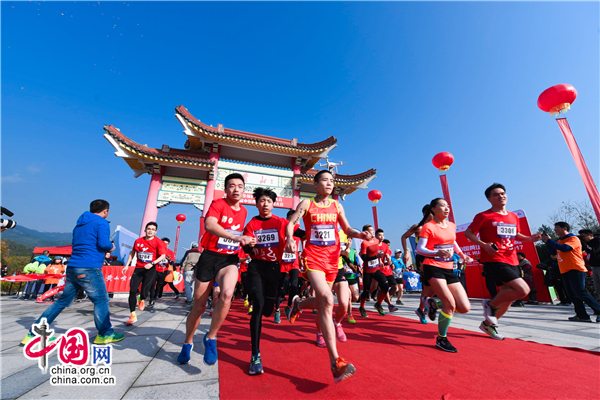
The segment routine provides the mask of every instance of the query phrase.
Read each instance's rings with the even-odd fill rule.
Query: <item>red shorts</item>
[[[334,264],[326,263],[320,260],[304,258],[305,262],[306,270],[309,271],[316,271],[324,273],[327,283],[334,283],[338,273],[338,263]]]
[[[281,270],[282,274],[283,272],[287,273],[291,270],[295,269],[299,269],[299,267],[297,263],[295,262],[291,263],[281,263]]]

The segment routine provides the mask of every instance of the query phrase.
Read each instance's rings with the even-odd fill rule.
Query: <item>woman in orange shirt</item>
[[[429,308],[428,314],[432,322],[436,317],[437,310],[441,307],[441,313],[438,325],[438,335],[436,339],[436,347],[448,352],[457,352],[456,348],[450,344],[447,338],[447,331],[455,311],[459,313],[467,313],[470,309],[470,303],[467,295],[459,279],[453,272],[453,256],[455,252],[468,263],[472,261],[470,257],[466,257],[456,242],[456,228],[455,224],[447,220],[450,210],[448,204],[444,199],[436,198],[430,204],[433,219],[423,225],[419,237],[417,253],[427,257],[423,262],[423,281],[427,281],[440,300],[436,301],[429,297],[422,299]]]

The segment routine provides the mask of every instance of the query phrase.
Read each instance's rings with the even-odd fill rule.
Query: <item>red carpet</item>
[[[265,373],[259,376],[249,376],[248,369],[251,353],[249,326],[249,318],[240,301],[236,300],[219,334],[220,399],[445,399],[598,399],[600,395],[600,358],[598,353],[575,350],[511,339],[496,341],[480,333],[450,328],[448,337],[459,352],[454,354],[443,352],[435,347],[436,324],[421,325],[418,321],[369,313],[369,319],[357,317],[357,325],[343,324],[349,341],[337,344],[340,355],[353,363],[358,371],[351,377],[338,384],[333,383],[326,349],[316,347],[315,314],[305,311],[293,326],[283,319],[280,325],[273,324],[272,318],[263,320],[261,354]]]

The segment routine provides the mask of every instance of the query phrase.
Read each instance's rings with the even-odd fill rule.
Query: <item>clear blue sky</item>
[[[596,183],[599,183],[599,6],[597,2],[434,2],[330,3],[96,2],[1,2],[2,43],[2,205],[14,211],[19,224],[42,231],[68,232],[93,198],[105,198],[111,203],[110,226],[119,224],[138,233],[150,178],[147,174],[134,180],[132,171],[103,137],[103,124],[113,124],[133,140],[154,147],[182,147],[185,139],[173,108],[182,104],[205,123],[312,143],[333,135],[340,139],[331,160],[345,162],[339,173],[357,173],[377,167],[377,178],[369,186],[384,193],[379,206],[380,224],[395,248],[405,228],[419,220],[421,206],[442,194],[437,171],[430,160],[439,151],[453,152],[456,160],[448,175],[457,223],[468,223],[476,213],[489,207],[482,191],[494,181],[506,184],[510,209],[525,209],[533,227],[541,226],[563,201],[587,200],[586,192],[555,120],[535,107],[539,93],[557,83],[571,83],[580,93],[567,116]],[[158,211],[159,235],[174,238],[177,213],[189,215],[182,229],[182,245],[197,239],[199,212],[190,206],[171,205]],[[351,224],[358,227],[373,220],[366,190],[348,196],[345,205]]]

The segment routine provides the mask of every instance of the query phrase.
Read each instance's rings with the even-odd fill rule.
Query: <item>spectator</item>
[[[557,259],[565,287],[567,293],[573,302],[576,314],[575,316],[569,318],[570,321],[584,322],[592,322],[586,310],[584,303],[591,307],[596,315],[596,322],[600,322],[600,305],[590,294],[586,292],[584,286],[586,269],[583,258],[581,241],[576,236],[569,232],[570,228],[569,224],[565,222],[557,222],[553,228],[560,240],[554,241],[544,232],[542,238],[548,248],[551,248],[557,251]]]
[[[534,280],[533,273],[533,268],[531,264],[523,252],[518,252],[517,257],[519,261],[519,266],[522,270],[523,278],[530,288],[529,299],[526,304],[538,305],[537,292]]]
[[[200,251],[197,243],[193,243],[192,248],[185,253],[181,261],[181,270],[183,271],[185,287],[186,297],[186,304],[193,304],[194,273],[194,269],[200,257],[201,252]]]
[[[600,237],[595,237],[590,229],[584,229],[579,231],[579,235],[583,241],[583,247],[585,251],[589,254],[589,265],[592,271],[593,286],[597,296],[600,296]]]
[[[65,267],[62,261],[62,257],[56,256],[52,264],[48,265],[45,270],[46,274],[65,274]],[[45,281],[44,293],[53,288],[59,283],[59,278],[47,278]],[[54,302],[54,296],[53,296],[43,301],[47,302]]]
[[[106,344],[122,340],[125,335],[115,333],[110,322],[109,303],[109,298],[101,268],[102,266],[105,252],[114,250],[114,246],[110,241],[110,228],[106,219],[109,213],[109,203],[104,200],[95,200],[90,205],[90,211],[81,214],[73,231],[72,253],[66,273],[66,282],[64,291],[60,299],[46,309],[36,322],[37,325],[44,317],[50,325],[65,308],[71,304],[80,288],[85,290],[94,304],[94,320],[98,335],[94,341],[95,344]],[[35,337],[31,329],[21,344],[25,345]]]
[[[0,277],[3,277],[7,276],[7,267],[6,265],[2,265],[0,271]]]
[[[41,260],[49,259],[47,255],[35,257],[32,263],[26,265],[23,272],[27,274],[45,274],[46,264]],[[25,289],[25,293],[22,299],[25,300],[36,300],[38,294],[44,283],[44,279],[37,279],[28,283]]]

